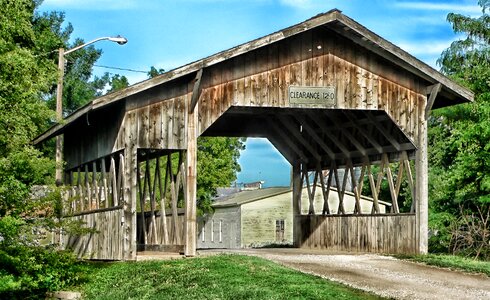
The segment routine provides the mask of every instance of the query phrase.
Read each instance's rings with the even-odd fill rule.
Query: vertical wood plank
[[[427,120],[425,114],[425,109],[427,101],[426,98],[422,98],[419,104],[418,111],[419,109],[418,122],[418,149],[416,152],[415,166],[416,166],[416,222],[417,229],[418,251],[419,254],[426,254],[428,251],[428,165],[427,142]]]
[[[198,134],[197,130],[198,120],[196,112],[188,115],[187,141],[186,162],[186,174],[182,174],[186,180],[184,194],[185,192],[185,222],[184,220],[185,241],[184,254],[187,256],[196,256],[196,235],[197,201],[196,197],[197,181],[197,140]]]
[[[302,243],[301,242],[302,238],[301,219],[300,220],[301,214],[301,195],[302,189],[300,161],[296,160],[293,165],[292,169],[292,173],[293,179],[292,177],[293,189],[292,199],[293,215],[293,243],[295,247],[300,247]]]

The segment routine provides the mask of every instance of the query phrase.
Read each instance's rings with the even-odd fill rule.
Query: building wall
[[[293,243],[293,237],[292,192],[288,192],[283,194],[241,205],[241,243],[242,247],[246,247],[264,245],[274,243]],[[346,193],[344,197],[344,205],[346,214],[350,214],[354,212],[355,196],[351,193]],[[320,189],[317,187],[314,204],[315,214],[321,215],[323,211],[323,196]],[[339,200],[337,191],[332,189],[329,196],[329,205],[332,214],[337,212]],[[284,220],[284,240],[280,241],[276,240],[276,220]],[[308,193],[305,187],[302,192],[302,200],[301,207],[302,214],[308,214],[309,208]],[[370,213],[372,208],[372,202],[367,198],[361,198],[361,209],[363,213]],[[387,207],[380,203],[380,213],[385,213]]]
[[[216,207],[214,213],[203,216],[198,219],[198,234],[197,247],[202,249],[213,248],[235,248],[261,246],[275,243],[288,244],[292,244],[293,236],[292,192],[287,192],[282,194],[232,207]],[[316,215],[321,215],[323,211],[323,196],[320,189],[316,189],[314,207]],[[344,206],[347,214],[353,214],[355,199],[352,193],[346,193],[344,199]],[[331,209],[331,213],[336,213],[338,206],[338,195],[336,190],[331,189],[329,197],[329,205]],[[304,188],[302,194],[302,214],[308,214],[309,206],[307,189]],[[283,239],[278,240],[276,234],[276,220],[284,220],[284,230]],[[361,201],[361,208],[363,213],[371,213],[372,202],[364,197]],[[386,206],[380,203],[380,213],[386,212]],[[219,237],[220,231],[220,221],[221,223],[221,242]]]
[[[293,224],[292,207],[292,194],[289,192],[241,205],[241,243],[242,247],[247,247],[256,246],[274,243],[285,243],[292,242],[292,228]],[[276,241],[276,220],[284,220],[284,241]]]
[[[198,227],[197,248],[205,249],[208,248],[240,248],[240,209],[239,205],[234,207],[218,208],[212,214],[208,214],[202,217],[198,218]],[[221,242],[220,239],[220,222],[221,224]]]

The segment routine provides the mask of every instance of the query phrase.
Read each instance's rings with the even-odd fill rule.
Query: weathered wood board
[[[258,49],[232,59],[232,63],[215,65],[206,70],[203,79],[199,110],[200,134],[210,126],[228,109],[232,106],[259,107],[263,106],[272,107],[335,108],[352,109],[385,110],[393,120],[415,144],[417,140],[417,132],[415,124],[418,116],[415,108],[425,100],[425,85],[406,71],[397,70],[383,58],[373,55],[369,56],[361,47],[335,33],[320,29],[315,29],[310,33],[292,37],[281,41],[266,51]],[[322,87],[335,91],[335,104],[299,104],[291,103],[289,87]],[[229,68],[233,69],[232,73],[227,72]]]
[[[415,221],[415,214],[383,215],[334,215],[330,216],[314,215],[304,215],[296,216],[296,221],[299,225],[301,234],[297,246],[305,248],[324,249],[332,251],[367,252],[391,254],[406,254],[417,253],[418,250],[417,245]]]
[[[72,249],[79,258],[83,258],[101,260],[120,260],[124,259],[124,212],[122,208],[115,208],[99,212],[89,213],[67,218],[69,220],[81,221],[85,224],[82,226],[93,231],[89,234],[66,236],[63,237],[63,246],[67,249]]]

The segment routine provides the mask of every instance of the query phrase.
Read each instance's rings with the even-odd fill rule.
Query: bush
[[[77,260],[74,255],[66,251],[58,251],[52,247],[45,247],[33,245],[28,233],[30,227],[22,220],[9,216],[5,216],[0,221],[0,299],[23,299],[27,298],[34,299],[44,299],[46,291],[53,291],[61,289],[66,286],[83,281],[83,273],[85,265]]]

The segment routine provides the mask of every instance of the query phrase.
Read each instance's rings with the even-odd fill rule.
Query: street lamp
[[[119,36],[113,37],[101,37],[75,47],[66,51],[65,52],[64,48],[59,48],[59,52],[58,69],[59,75],[57,84],[56,101],[56,114],[57,122],[59,122],[63,119],[62,112],[62,94],[63,86],[64,70],[65,60],[64,56],[87,46],[94,43],[102,40],[106,40],[110,41],[123,45],[127,43],[127,39],[118,35]],[[55,179],[58,186],[62,184],[62,136],[58,135],[56,138],[56,172]]]

